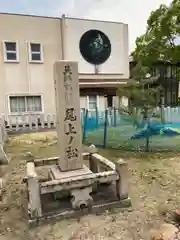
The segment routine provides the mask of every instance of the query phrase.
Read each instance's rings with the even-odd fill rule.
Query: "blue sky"
[[[130,51],[134,49],[136,37],[140,35],[145,31],[147,19],[151,11],[159,7],[160,4],[170,4],[171,0],[111,0],[0,0],[0,12],[7,12],[20,13],[50,16],[56,16],[60,17],[64,12],[67,16],[87,18],[100,20],[119,21],[127,23],[129,26],[129,41]]]

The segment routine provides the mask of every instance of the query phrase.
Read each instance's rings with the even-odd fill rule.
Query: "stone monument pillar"
[[[61,171],[70,171],[79,169],[83,168],[82,151],[82,138],[81,131],[80,108],[79,81],[78,76],[78,62],[61,61],[57,61],[54,65],[54,82],[55,90],[56,108],[57,128],[58,144],[59,162],[59,166]]]

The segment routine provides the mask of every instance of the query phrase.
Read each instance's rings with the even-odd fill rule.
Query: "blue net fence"
[[[81,110],[81,115],[83,138],[83,144],[93,144],[97,146],[97,147],[110,148],[134,151],[175,151],[180,152],[180,108],[171,109],[166,108],[163,112],[163,123],[160,109],[155,109],[153,117],[149,120],[143,120],[142,116],[136,117],[136,118],[127,114],[123,114],[117,109],[108,109],[104,111],[89,111],[85,109]]]

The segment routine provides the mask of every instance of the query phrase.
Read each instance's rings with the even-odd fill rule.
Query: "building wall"
[[[80,99],[80,107],[83,108],[87,108],[87,97],[85,96],[81,96]]]
[[[99,74],[115,74],[119,75],[119,78],[125,79],[129,79],[129,69],[128,46],[128,27],[126,24],[109,22],[97,21],[77,19],[66,18],[64,23],[65,47],[65,58],[71,60],[79,62],[79,74],[95,74],[95,69],[93,65],[85,61],[81,54],[79,50],[79,43],[82,36],[85,32],[91,29],[96,29],[101,31],[107,35],[111,43],[111,54],[107,61],[99,67]]]
[[[10,94],[17,95],[40,94],[43,96],[44,108],[44,112],[51,114],[55,113],[53,77],[53,64],[55,60],[62,59],[61,47],[60,20],[56,19],[38,17],[4,14],[0,14],[0,40],[1,44],[0,57],[0,111],[5,114],[9,114],[8,97]],[[4,63],[3,41],[17,41],[19,52],[19,63]],[[43,53],[44,63],[29,63],[28,48],[28,42],[38,43],[42,44]]]
[[[9,14],[0,14],[0,114],[19,116],[23,114],[12,114],[10,111],[9,100],[9,96],[22,96],[41,95],[43,106],[41,114],[50,115],[55,114],[54,83],[53,85],[53,63],[57,60],[61,59],[78,61],[79,65],[79,78],[91,82],[100,81],[99,78],[104,79],[104,81],[114,81],[116,82],[122,79],[128,80],[129,76],[128,51],[128,29],[126,24],[102,22],[78,19],[65,19]],[[82,57],[79,50],[79,41],[83,33],[91,29],[97,29],[104,32],[109,38],[111,42],[112,52],[110,58],[103,64],[99,68],[99,75],[94,74],[94,66],[86,62]],[[19,62],[4,62],[4,41],[8,41],[17,42],[19,58]],[[39,63],[29,63],[29,43],[39,43],[42,47],[43,61]],[[97,104],[100,109],[105,109],[106,105],[106,101],[103,95],[98,93],[98,89],[94,88],[97,93]],[[88,94],[80,97],[80,102],[81,108],[88,108]],[[39,114],[37,113],[27,112],[27,114]]]
[[[106,100],[104,96],[99,96],[99,106],[100,110],[104,110],[106,107]]]

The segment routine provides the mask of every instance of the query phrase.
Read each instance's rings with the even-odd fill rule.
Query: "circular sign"
[[[84,59],[88,62],[95,65],[99,65],[105,62],[109,57],[111,53],[111,44],[109,38],[102,32],[98,30],[90,30],[86,32],[85,32],[81,38],[80,41],[79,45],[80,51]]]

